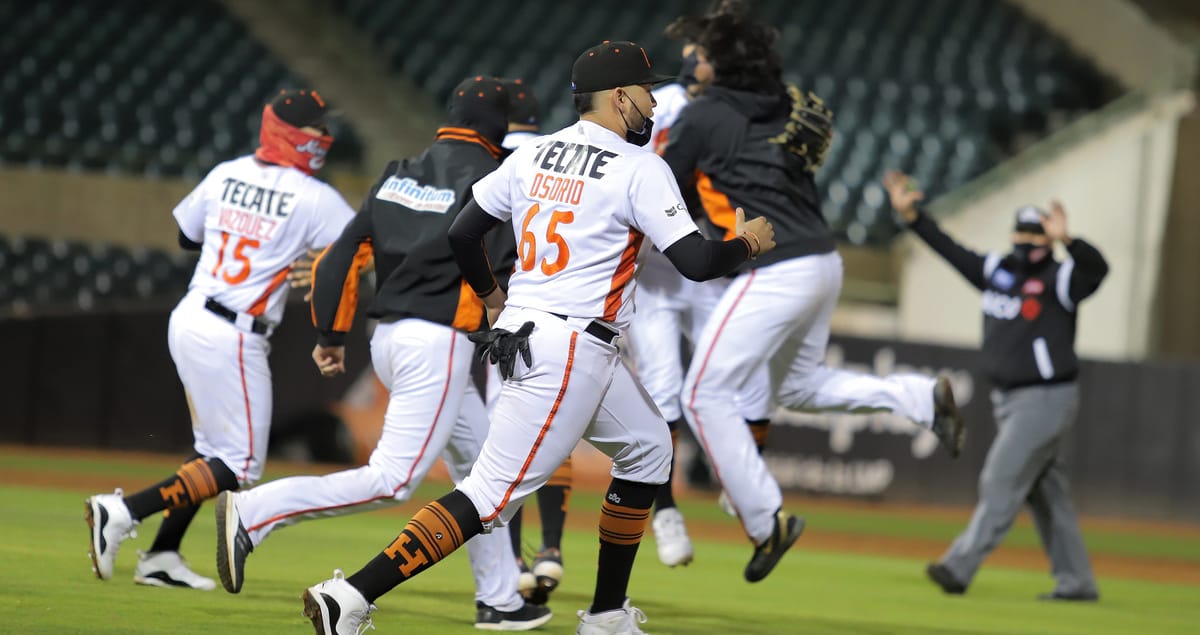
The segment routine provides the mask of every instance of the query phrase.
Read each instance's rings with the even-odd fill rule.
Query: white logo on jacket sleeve
[[[379,189],[376,198],[399,204],[416,211],[439,213],[446,213],[454,204],[457,198],[453,189],[438,189],[431,186],[421,184],[409,177],[399,178],[395,176],[390,176]]]

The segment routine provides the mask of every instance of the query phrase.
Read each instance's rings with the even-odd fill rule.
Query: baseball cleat
[[[119,488],[112,494],[101,494],[90,497],[85,502],[85,517],[89,527],[90,540],[89,553],[93,562],[93,571],[100,580],[107,580],[112,577],[115,559],[121,542],[127,538],[136,536],[134,529],[136,523],[123,500],[123,491]]]
[[[302,594],[304,604],[303,615],[311,620],[317,635],[360,635],[368,629],[375,629],[370,615],[377,609],[374,605],[367,602],[360,592],[347,582],[341,570],[335,570],[333,578],[310,587]]]
[[[580,621],[576,631],[576,635],[647,635],[637,625],[647,623],[647,618],[644,612],[630,604],[630,600],[626,598],[622,608],[595,614],[580,609],[577,613]]]
[[[244,567],[246,559],[254,548],[249,536],[241,521],[237,508],[236,497],[233,492],[226,491],[219,494],[216,505],[217,547],[217,567],[219,577],[226,591],[236,594],[240,591],[244,581]]]
[[[945,594],[960,595],[966,592],[966,585],[958,581],[947,567],[940,563],[929,563],[926,568],[927,577],[941,588]]]
[[[216,588],[216,582],[192,571],[179,553],[175,551],[139,552],[139,561],[135,570],[134,581],[138,584],[150,586],[187,588],[208,591]]]
[[[751,559],[745,568],[744,577],[749,582],[756,582],[765,578],[776,566],[784,554],[795,542],[802,533],[805,526],[804,519],[790,514],[779,509],[775,515],[775,525],[770,537],[760,545],[756,546]]]
[[[476,601],[476,613],[475,628],[483,630],[510,631],[524,631],[536,628],[548,622],[554,616],[549,608],[527,602],[514,611],[500,611],[486,604]]]
[[[548,548],[538,552],[533,561],[532,572],[536,579],[537,585],[548,592],[554,590],[562,580],[564,573],[561,552],[558,548]]]
[[[934,390],[934,400],[935,412],[931,430],[947,450],[952,458],[957,458],[963,449],[965,438],[965,422],[956,404],[949,378],[945,376],[941,376],[936,379]]]
[[[686,527],[683,515],[676,507],[656,510],[652,523],[659,558],[662,563],[670,567],[690,564],[694,557],[694,551]]]
[[[1056,590],[1050,593],[1039,594],[1038,599],[1044,601],[1088,602],[1096,602],[1100,599],[1098,593],[1094,591],[1066,592]]]

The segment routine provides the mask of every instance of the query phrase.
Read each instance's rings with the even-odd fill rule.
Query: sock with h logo
[[[621,608],[625,599],[631,571],[655,495],[660,486],[613,478],[602,506],[599,528],[600,544],[596,586],[592,605],[590,610],[592,614]]]

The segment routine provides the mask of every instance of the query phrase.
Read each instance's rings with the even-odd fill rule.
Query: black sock
[[[196,455],[184,463],[173,476],[155,485],[128,496],[124,500],[134,519],[139,521],[160,511],[192,506],[215,496],[221,491],[238,489],[239,485],[236,476],[219,458],[204,458]]]
[[[518,560],[523,560],[521,533],[523,510],[523,506],[518,509],[513,517],[508,524],[511,542],[514,555]]]
[[[482,532],[482,524],[477,511],[467,496],[457,489],[429,504],[416,513],[390,545],[347,580],[370,604],[396,586],[436,564],[471,538]]]
[[[759,454],[762,455],[769,432],[770,419],[753,419],[755,420],[745,419],[746,423],[749,427]]]
[[[621,608],[626,598],[629,579],[636,555],[658,486],[649,484],[632,482],[613,478],[603,503],[599,525],[600,543],[597,576],[593,602],[590,611],[594,614]]]
[[[561,543],[566,514],[566,509],[571,490],[570,485],[553,485],[548,483],[537,491],[537,497],[542,531],[543,549],[555,549],[561,551]]]
[[[164,516],[153,543],[150,549],[151,552],[166,551],[179,551],[183,537],[201,505],[201,503],[164,511]]]
[[[655,498],[655,511],[677,507],[673,494],[673,482],[675,471],[675,465],[674,449],[677,448],[677,441],[680,428],[684,420],[681,418],[667,422],[671,435],[673,451],[668,480],[658,488]]]

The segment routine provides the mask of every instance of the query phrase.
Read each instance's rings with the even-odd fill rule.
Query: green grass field
[[[1053,586],[1048,573],[986,565],[966,597],[945,597],[922,577],[927,553],[901,558],[809,550],[803,537],[767,581],[750,586],[740,576],[751,549],[742,541],[696,541],[697,561],[690,567],[673,570],[658,564],[651,540],[644,543],[629,594],[651,620],[643,627],[652,634],[734,633],[929,634],[956,633],[1150,634],[1200,633],[1200,586],[1101,578],[1102,602],[1090,606],[1037,602],[1033,596]],[[0,586],[0,633],[311,633],[298,597],[305,586],[328,577],[335,566],[351,572],[389,543],[415,506],[307,523],[277,532],[247,561],[247,584],[240,595],[139,587],[131,583],[137,548],[148,548],[158,521],[147,521],[122,549],[113,581],[99,583],[90,572],[82,500],[90,485],[86,480],[70,490],[0,484],[0,508],[3,514],[0,566],[7,583]],[[472,633],[473,591],[465,552],[461,552],[380,600],[375,620],[380,633]],[[596,550],[595,532],[569,529],[564,543],[568,575],[550,603],[557,616],[541,633],[574,633],[576,610],[589,605]],[[950,538],[962,525],[896,517],[894,522],[880,522],[881,514],[823,509],[808,515],[810,528],[825,527],[868,541],[873,537]],[[158,479],[172,466],[168,458],[160,465],[58,459],[2,453],[0,469],[27,469],[119,478],[132,488]],[[1146,539],[1125,531],[1087,535],[1093,550],[1128,556],[1165,556],[1200,565],[1200,540],[1183,537]],[[202,511],[183,545],[196,571],[215,577],[212,505]],[[683,501],[683,511],[692,519],[732,523],[705,501]],[[600,494],[580,491],[570,502],[578,519],[596,518]],[[416,499],[422,502],[444,492],[445,485],[424,486]],[[1019,529],[1012,538],[1016,542],[1035,540],[1027,529]]]

